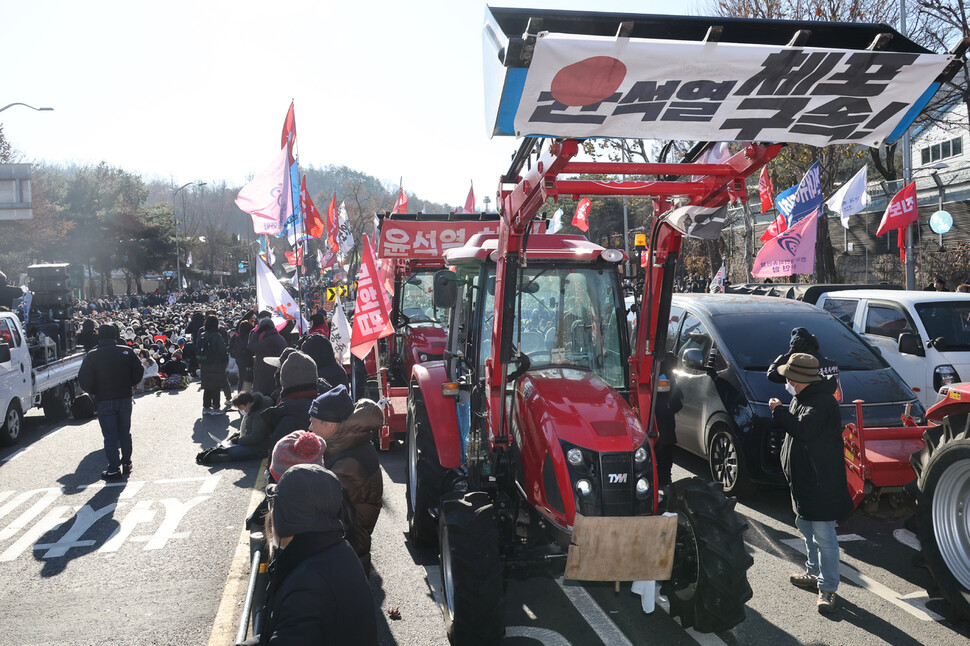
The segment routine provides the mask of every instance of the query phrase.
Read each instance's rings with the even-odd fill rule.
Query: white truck
[[[11,311],[0,312],[0,409],[4,415],[0,429],[0,445],[13,445],[19,440],[23,426],[23,416],[31,407],[42,406],[45,415],[49,421],[59,421],[69,417],[74,397],[82,392],[77,382],[77,376],[84,357],[84,353],[76,353],[57,359],[56,345],[52,339],[39,335],[35,343],[27,338],[18,316]]]
[[[913,390],[927,409],[937,402],[940,387],[970,378],[970,294],[927,291],[865,290],[860,289],[824,293],[815,304],[831,312],[878,348],[883,357]]]

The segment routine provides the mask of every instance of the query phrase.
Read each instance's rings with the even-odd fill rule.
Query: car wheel
[[[722,485],[725,494],[737,496],[746,492],[750,489],[749,479],[744,466],[744,461],[733,434],[723,426],[716,426],[709,444],[708,457],[711,475],[712,479]]]

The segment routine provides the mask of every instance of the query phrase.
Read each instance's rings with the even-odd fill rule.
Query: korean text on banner
[[[750,44],[605,37],[540,32],[514,115],[513,128],[515,136],[622,137],[703,141],[782,141],[812,145],[855,144],[876,147],[890,135],[953,57],[947,55]],[[847,110],[845,97],[853,97],[852,110]]]
[[[393,334],[393,328],[385,299],[381,293],[382,288],[379,284],[375,257],[369,238],[365,235],[363,241],[363,250],[358,278],[358,288],[353,323],[350,352],[357,357],[363,360],[373,347],[378,339]]]
[[[330,333],[330,341],[333,348],[334,356],[338,363],[343,364],[350,364],[350,356],[351,330],[341,301],[339,296],[335,298],[334,311]]]
[[[818,210],[803,219],[792,228],[765,243],[755,259],[752,276],[761,278],[785,276],[801,273],[813,273],[815,264],[815,249],[817,232]]]
[[[377,255],[384,259],[393,258],[441,258],[444,251],[451,248],[463,246],[467,240],[477,233],[498,233],[498,222],[455,221],[449,222],[389,220],[382,222],[380,236],[377,245]]]
[[[773,204],[773,185],[766,165],[762,169],[759,179],[759,194],[762,210],[762,214],[771,209]]]
[[[912,182],[897,193],[889,203],[876,233],[877,238],[892,230],[904,227],[918,220],[918,212],[916,200],[916,189],[915,182]]]

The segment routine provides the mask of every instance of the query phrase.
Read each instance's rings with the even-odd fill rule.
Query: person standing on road
[[[676,442],[675,427],[675,415],[683,408],[683,398],[682,393],[676,383],[672,368],[674,363],[673,356],[668,354],[661,362],[660,373],[658,378],[655,413],[658,433],[658,437],[655,447],[658,477],[658,485],[662,488],[672,483],[671,479],[673,459],[673,448]]]
[[[354,551],[344,538],[344,528],[341,520],[343,497],[340,483],[333,473],[316,464],[294,464],[283,473],[278,484],[266,487],[270,505],[268,529],[281,548],[269,568],[270,583],[267,592],[266,619],[260,634],[241,643],[245,646],[268,644],[302,645],[319,644],[366,646],[377,643],[376,619],[371,591]]]
[[[818,612],[829,614],[836,610],[836,594],[839,584],[839,549],[836,532],[836,522],[851,511],[852,503],[847,487],[843,448],[840,408],[833,395],[836,385],[833,378],[824,378],[819,374],[819,361],[808,353],[794,353],[778,371],[794,389],[795,394],[788,408],[777,398],[770,398],[769,404],[774,422],[786,432],[781,451],[782,468],[789,483],[798,530],[805,536],[807,555],[806,572],[791,575],[790,580],[795,587],[818,591]]]
[[[214,316],[209,316],[205,321],[203,330],[196,345],[196,351],[200,366],[200,377],[203,390],[203,415],[219,415],[221,406],[220,396],[226,383],[227,376],[228,356],[227,343],[219,330],[218,319]]]
[[[786,384],[786,380],[779,372],[779,368],[785,364],[794,353],[809,353],[819,361],[819,372],[822,377],[834,377],[836,384],[834,394],[837,401],[841,404],[842,398],[838,364],[821,353],[817,338],[805,328],[799,327],[792,330],[791,334],[789,351],[777,357],[767,370],[767,378],[774,383]],[[792,394],[791,387],[786,385],[786,389]]]
[[[104,450],[109,466],[102,474],[102,478],[109,481],[118,480],[132,472],[132,440],[130,432],[132,408],[132,388],[142,380],[144,369],[134,350],[126,345],[119,345],[118,328],[112,325],[101,325],[98,330],[99,345],[85,355],[78,373],[78,381],[82,389],[94,399],[98,418],[104,440]]]

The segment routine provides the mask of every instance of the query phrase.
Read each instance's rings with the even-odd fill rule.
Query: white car
[[[885,359],[915,392],[924,406],[928,408],[936,402],[940,387],[970,378],[970,294],[927,291],[863,290],[847,290],[823,294],[816,304],[831,312],[878,348]]]

